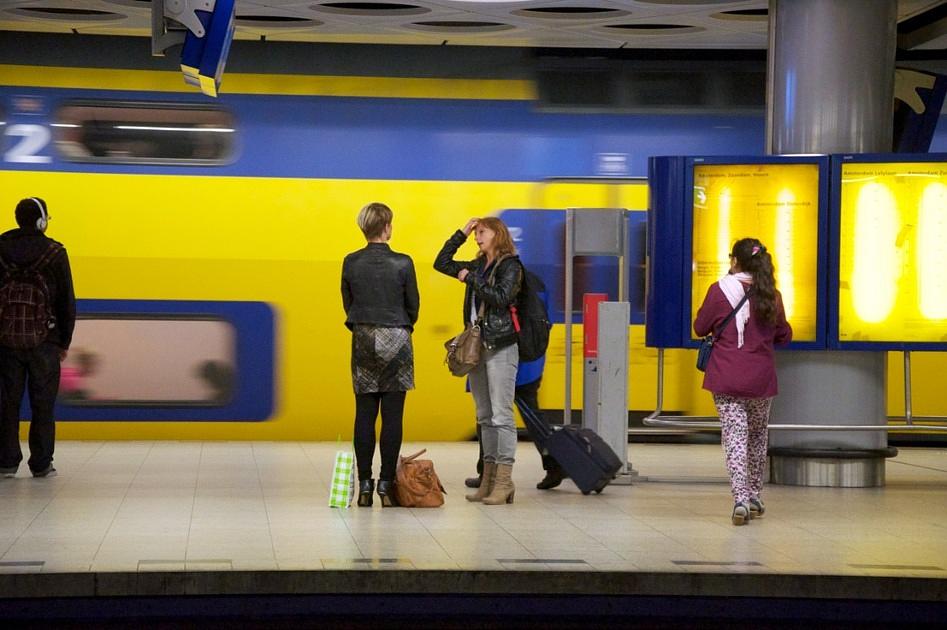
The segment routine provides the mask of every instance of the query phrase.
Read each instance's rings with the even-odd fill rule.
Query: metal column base
[[[630,462],[627,465],[627,470],[623,472],[619,472],[613,480],[608,485],[632,485],[642,480],[642,479],[639,475],[638,471],[634,470]]]
[[[897,448],[889,447],[884,449],[870,450],[810,449],[786,448],[770,449],[769,467],[771,484],[816,487],[883,487],[885,482],[885,459],[897,455]]]

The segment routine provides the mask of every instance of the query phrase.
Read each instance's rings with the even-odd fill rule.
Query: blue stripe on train
[[[532,181],[552,176],[646,176],[648,156],[670,154],[762,154],[765,124],[761,116],[538,113],[531,102],[251,95],[224,95],[218,103],[232,110],[237,120],[239,152],[233,164],[217,167],[120,166],[71,163],[54,159],[47,169],[64,171],[277,177],[467,181]],[[0,96],[8,113],[10,96],[35,95],[44,101],[41,114],[9,116],[9,121],[48,125],[57,106],[70,98],[208,103],[191,95],[41,88],[0,88]],[[35,170],[37,166],[4,163],[4,168]],[[51,145],[44,155],[53,155]]]

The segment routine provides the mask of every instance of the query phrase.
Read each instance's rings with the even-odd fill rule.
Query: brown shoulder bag
[[[483,319],[485,304],[481,303],[478,310],[477,324],[467,326],[464,331],[444,343],[447,352],[445,362],[453,376],[465,376],[480,364],[482,349],[481,329],[479,322]],[[501,256],[494,264],[488,278],[488,283],[493,284],[496,272],[501,262],[509,256]]]
[[[453,376],[465,376],[480,363],[482,345],[479,324],[467,328],[460,334],[445,342],[446,353],[445,362]]]

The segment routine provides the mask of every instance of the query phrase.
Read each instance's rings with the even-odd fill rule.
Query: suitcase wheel
[[[597,494],[601,494],[601,493],[603,489],[596,489],[595,492]]]
[[[589,495],[591,491],[585,490],[587,491],[582,491],[582,494],[585,495]]]

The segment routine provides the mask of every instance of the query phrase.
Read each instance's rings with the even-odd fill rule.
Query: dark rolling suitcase
[[[515,402],[525,422],[529,424],[540,441],[540,446],[548,451],[551,456],[555,458],[565,472],[584,495],[593,491],[599,493],[614,478],[622,466],[622,462],[610,447],[593,430],[569,425],[554,429],[542,418],[526,405],[522,399],[517,398]]]

